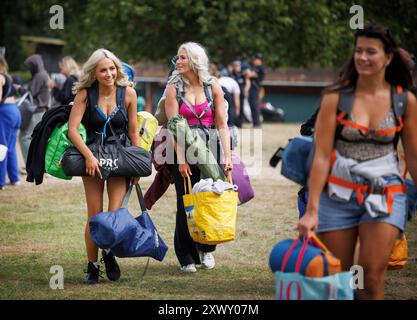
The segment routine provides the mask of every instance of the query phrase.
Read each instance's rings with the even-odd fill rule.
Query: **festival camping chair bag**
[[[190,177],[184,179],[184,188],[186,193],[183,198],[189,232],[193,240],[198,243],[215,245],[235,239],[237,210],[238,196],[236,191],[232,190],[226,190],[220,195],[213,192],[207,192],[191,193],[192,187]],[[186,179],[188,188],[188,193],[187,193]],[[228,180],[231,180],[230,175]]]
[[[132,190],[132,186],[130,186],[123,202],[122,208],[114,211],[97,213],[90,221],[89,224],[91,239],[95,242],[97,246],[103,249],[110,249],[113,254],[118,257],[151,257],[159,261],[163,260],[168,249],[167,245],[164,243],[146,210],[141,190],[139,185],[135,185],[138,198],[142,212],[138,217],[134,218],[130,213],[127,207],[130,196]]]
[[[158,120],[150,113],[145,111],[137,112],[137,120],[140,140],[139,141],[139,147],[140,147],[147,151],[151,150],[152,145],[158,126]]]
[[[278,242],[271,252],[269,262],[270,267],[275,276],[276,294],[276,300],[353,300],[352,276],[352,272],[342,272],[340,260],[333,256],[314,234],[312,237],[304,239],[298,238],[295,240],[289,239]]]
[[[68,148],[72,146],[72,143],[68,137],[68,121],[62,125],[58,125],[52,132],[47,144],[45,155],[45,172],[55,177],[67,180],[71,180],[72,176],[66,175],[63,169],[62,163],[61,161],[64,153]],[[78,131],[82,138],[85,144],[87,135],[84,125],[80,123]]]

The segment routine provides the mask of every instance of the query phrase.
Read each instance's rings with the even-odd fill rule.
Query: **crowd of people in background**
[[[228,99],[229,107],[229,127],[233,125],[237,127],[242,127],[242,123],[252,123],[254,128],[261,128],[260,103],[260,93],[265,73],[262,54],[258,53],[250,57],[249,63],[239,60],[235,60],[226,66],[211,66],[211,73],[217,77],[226,97],[230,94],[232,103]]]
[[[26,98],[28,93],[33,99],[34,111],[28,122],[23,119],[19,120],[19,126],[13,129],[13,138],[4,139],[4,145],[9,144],[15,155],[9,157],[9,165],[5,163],[1,166],[9,166],[9,183],[13,185],[18,185],[20,181],[18,174],[26,175],[26,166],[18,167],[18,158],[15,147],[11,146],[15,137],[19,142],[23,163],[26,163],[32,133],[37,124],[41,121],[43,115],[48,109],[71,103],[75,96],[72,90],[80,75],[80,68],[77,62],[70,56],[63,57],[59,63],[60,72],[50,74],[46,71],[42,57],[38,54],[32,54],[23,63],[32,76],[28,84],[24,84],[19,76],[12,77],[7,75],[8,70],[6,58],[1,55],[0,73],[6,76],[3,87],[10,85],[10,90],[7,94],[14,97]],[[233,148],[237,143],[237,128],[241,128],[243,123],[252,123],[254,128],[259,128],[261,124],[260,115],[260,92],[265,73],[263,65],[262,55],[258,53],[250,57],[249,62],[236,60],[225,66],[212,64],[210,73],[216,77],[223,90],[228,106],[228,124],[232,137]],[[123,67],[130,81],[134,81],[134,70],[128,63],[123,63]],[[146,102],[143,96],[138,94],[137,112],[145,110]],[[5,189],[6,177],[0,180],[0,188]],[[15,169],[10,169],[15,167],[18,173],[13,173]],[[3,91],[3,96],[7,93]]]

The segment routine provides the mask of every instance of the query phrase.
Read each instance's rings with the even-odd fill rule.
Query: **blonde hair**
[[[209,72],[209,60],[208,56],[204,47],[197,43],[193,42],[188,42],[183,44],[179,46],[178,53],[183,49],[186,53],[188,58],[189,64],[190,69],[196,74],[201,84],[205,83],[209,83],[212,79]],[[188,80],[184,77],[175,69],[167,84],[172,84],[181,81],[188,85]]]
[[[66,56],[62,58],[60,62],[60,66],[64,67],[68,72],[68,75],[73,75],[77,77],[78,78],[80,74],[80,70],[78,65],[73,58],[69,56]]]
[[[127,76],[124,72],[120,61],[113,53],[106,49],[103,48],[95,50],[84,65],[83,65],[79,79],[79,81],[74,84],[73,93],[75,94],[81,90],[89,87],[96,81],[95,74],[95,70],[97,66],[102,59],[107,58],[113,61],[115,65],[117,70],[116,85],[121,87],[132,86],[133,88],[133,83],[129,81]]]
[[[8,74],[8,64],[5,58],[1,55],[0,56],[0,73],[3,73]]]

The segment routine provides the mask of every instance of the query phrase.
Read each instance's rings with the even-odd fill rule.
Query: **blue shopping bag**
[[[163,261],[168,248],[158,233],[146,209],[140,187],[136,184],[136,190],[142,212],[137,218],[133,217],[126,207],[128,203],[133,186],[130,186],[126,195],[121,209],[108,212],[101,212],[91,218],[89,225],[91,238],[101,249],[110,249],[113,254],[118,257],[151,257],[159,261]]]
[[[276,288],[276,299],[279,300],[353,300],[354,296],[353,289],[351,288],[352,274],[351,272],[342,272],[331,276],[316,278],[305,277],[299,273],[293,272],[284,272],[278,271],[274,273]]]

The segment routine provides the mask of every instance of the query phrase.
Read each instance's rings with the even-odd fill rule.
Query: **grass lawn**
[[[181,274],[178,270],[178,264],[173,247],[173,238],[176,206],[175,191],[172,185],[164,197],[154,207],[150,213],[162,237],[169,246],[168,254],[162,263],[152,260],[142,283],[140,281],[147,259],[143,258],[118,259],[122,272],[122,278],[116,283],[103,278],[97,286],[82,285],[83,271],[86,267],[86,256],[84,244],[84,230],[86,218],[85,198],[81,179],[75,178],[69,182],[49,177],[39,187],[25,182],[17,187],[9,187],[0,193],[0,299],[256,299],[274,299],[274,280],[268,266],[269,253],[276,242],[296,235],[293,229],[297,220],[296,195],[299,187],[279,175],[279,168],[268,167],[269,158],[279,145],[285,145],[288,138],[298,134],[298,126],[286,124],[274,125],[264,125],[262,139],[262,171],[251,178],[256,195],[255,199],[239,208],[236,240],[219,246],[215,253],[216,268],[210,271],[200,270],[195,274]],[[407,226],[410,258],[407,269],[389,272],[386,283],[386,299],[417,299],[417,225],[415,221]],[[64,290],[53,290],[49,288],[50,268],[55,265],[63,266],[64,273]],[[130,202],[131,213],[139,213],[139,206],[133,195]],[[153,179],[147,178],[140,182],[145,192]]]

